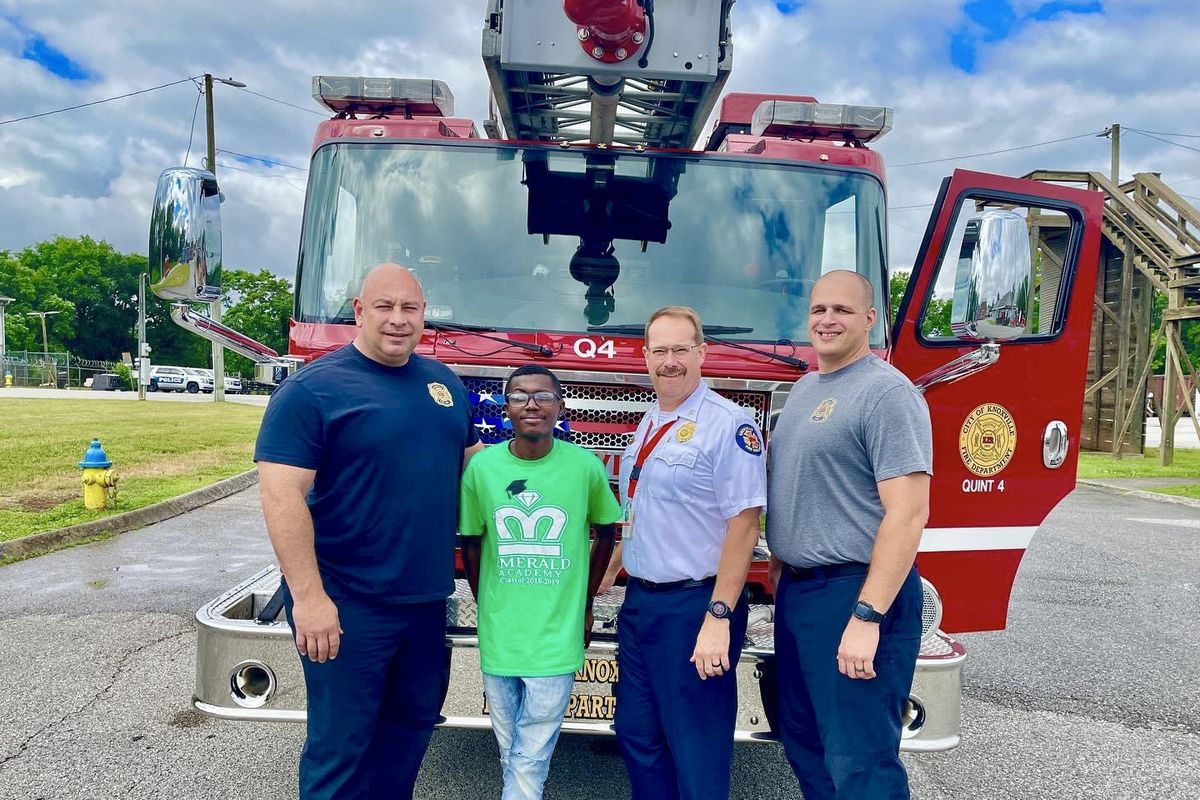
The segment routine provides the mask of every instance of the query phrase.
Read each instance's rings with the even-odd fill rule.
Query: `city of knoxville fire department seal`
[[[1007,409],[996,403],[986,403],[971,410],[960,429],[959,451],[964,464],[972,472],[981,476],[991,476],[1003,470],[1012,458],[1016,443],[1016,427],[1013,417]]]
[[[430,395],[437,404],[444,407],[453,407],[453,398],[448,388],[442,384],[437,382],[430,382],[427,387]]]
[[[678,442],[685,443],[691,440],[694,436],[696,427],[694,423],[689,421],[683,424],[678,431],[676,438]]]

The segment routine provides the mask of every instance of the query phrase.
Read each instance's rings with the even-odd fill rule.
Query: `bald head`
[[[378,264],[369,271],[365,277],[358,296],[364,301],[379,294],[395,290],[401,290],[407,292],[415,292],[423,298],[423,291],[419,283],[409,269],[393,262],[383,262]]]
[[[411,272],[398,264],[386,262],[373,267],[365,277],[360,291],[353,303],[358,331],[354,346],[371,360],[390,366],[404,366],[419,342],[423,331],[425,301],[421,287]]]
[[[841,287],[858,292],[861,298],[863,311],[872,308],[874,303],[874,289],[869,279],[860,273],[851,270],[839,269],[824,274],[815,284],[814,289],[824,283],[835,282]]]
[[[869,333],[876,320],[876,312],[873,306],[874,292],[869,280],[860,274],[847,270],[837,270],[824,274],[813,287],[809,312],[809,331],[813,346],[817,353],[819,370],[824,373],[833,372],[870,353]]]

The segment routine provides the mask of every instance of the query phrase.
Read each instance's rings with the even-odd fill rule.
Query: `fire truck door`
[[[1074,488],[1095,288],[1103,199],[1097,192],[958,170],[942,186],[891,333],[892,362],[923,389],[933,424],[934,462],[930,517],[918,557],[919,570],[939,591],[945,608],[941,628],[950,633],[1004,628],[1011,586],[1024,551],[1046,515]]]

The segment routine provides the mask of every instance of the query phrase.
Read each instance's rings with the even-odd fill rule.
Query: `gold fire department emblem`
[[[822,423],[828,420],[832,416],[837,402],[836,398],[825,398],[813,411],[810,416],[810,422]]]
[[[981,476],[991,476],[1003,470],[1012,459],[1016,443],[1016,427],[1013,417],[1007,409],[996,403],[986,403],[971,410],[961,427],[959,446],[962,461],[971,472]]]
[[[683,424],[678,431],[677,436],[677,441],[681,443],[685,443],[691,440],[694,436],[696,425],[690,421]]]
[[[453,407],[453,398],[448,388],[442,384],[437,382],[432,382],[428,384],[429,394],[436,403],[444,407]]]

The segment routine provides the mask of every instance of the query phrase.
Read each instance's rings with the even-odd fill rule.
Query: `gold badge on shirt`
[[[833,414],[837,401],[835,398],[827,398],[820,403],[812,412],[810,418],[810,422],[822,423],[828,420]]]
[[[439,405],[445,407],[452,407],[454,403],[452,395],[449,389],[443,384],[436,382],[430,382],[427,388],[432,399]]]
[[[694,436],[696,427],[694,423],[689,421],[683,424],[679,429],[676,436],[678,442],[685,443],[691,440]]]

